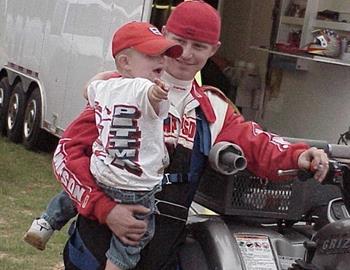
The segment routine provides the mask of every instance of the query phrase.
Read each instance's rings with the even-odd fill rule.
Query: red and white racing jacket
[[[277,169],[287,169],[298,168],[297,163],[299,155],[309,147],[304,144],[290,144],[277,135],[263,131],[257,123],[245,121],[243,117],[239,114],[222,93],[214,88],[199,87],[194,83],[191,92],[191,96],[186,103],[183,117],[179,118],[176,112],[170,109],[168,121],[164,123],[164,135],[170,157],[176,146],[180,145],[191,154],[196,128],[196,117],[195,108],[200,106],[209,124],[211,139],[212,144],[223,141],[234,143],[241,147],[248,162],[247,168],[258,176],[278,181]],[[58,180],[75,203],[80,214],[92,219],[97,219],[100,223],[104,223],[108,214],[117,203],[105,195],[96,184],[89,170],[90,165],[91,147],[98,134],[95,123],[94,110],[87,106],[83,112],[68,127],[60,140],[53,159],[53,169]]]

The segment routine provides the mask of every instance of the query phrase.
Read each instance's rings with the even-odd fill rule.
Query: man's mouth
[[[182,65],[186,66],[190,66],[194,64],[189,62],[184,61],[179,58],[175,60],[177,62]]]

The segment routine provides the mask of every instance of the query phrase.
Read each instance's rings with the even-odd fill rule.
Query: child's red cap
[[[112,53],[113,57],[121,51],[127,48],[132,48],[140,52],[150,56],[155,56],[159,55],[164,54],[170,57],[176,58],[182,55],[182,47],[178,44],[165,38],[156,27],[148,23],[144,22],[131,22],[124,25],[116,31],[113,37],[112,44]]]

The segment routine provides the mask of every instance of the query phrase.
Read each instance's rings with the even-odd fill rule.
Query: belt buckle
[[[169,176],[171,175],[169,173],[165,173],[164,176],[166,178],[165,185],[169,185],[173,183],[171,182]]]

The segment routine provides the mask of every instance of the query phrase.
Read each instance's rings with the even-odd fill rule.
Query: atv
[[[324,149],[330,158],[330,168],[326,178],[321,185],[307,172],[294,170],[290,171],[280,171],[280,175],[289,175],[289,180],[280,183],[276,183],[254,176],[244,168],[246,164],[241,148],[231,144],[223,144],[211,152],[209,156],[213,169],[208,168],[201,181],[192,209],[187,225],[188,235],[186,242],[179,254],[180,268],[184,270],[196,269],[209,270],[298,270],[306,269],[319,270],[350,270],[350,146],[329,144],[322,141],[306,140],[309,145]],[[293,142],[301,139],[286,138]]]

